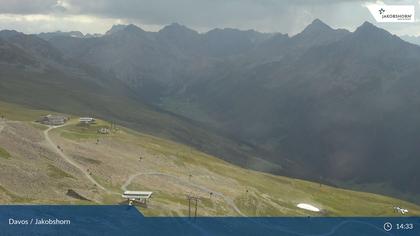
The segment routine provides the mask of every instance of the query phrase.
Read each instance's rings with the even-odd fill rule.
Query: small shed
[[[38,119],[37,122],[47,125],[62,125],[69,120],[69,117],[61,115],[55,115],[50,114],[43,116]]]
[[[123,192],[122,197],[128,200],[130,206],[135,201],[137,201],[141,203],[146,204],[148,199],[150,199],[153,193],[154,192],[146,191],[124,191],[124,194]]]
[[[79,120],[80,123],[85,124],[93,124],[97,121],[93,118],[91,117],[81,117]]]

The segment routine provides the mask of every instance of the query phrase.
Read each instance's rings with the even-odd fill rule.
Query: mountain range
[[[70,58],[57,49],[48,42],[35,35],[27,35],[11,30],[2,30],[0,34],[0,100],[25,105],[30,107],[48,109],[59,112],[68,113],[84,116],[94,116],[99,117],[152,134],[185,143],[224,157],[228,160],[240,157],[256,163],[256,154],[251,154],[255,148],[245,143],[233,140],[222,135],[216,130],[200,126],[193,121],[171,113],[143,102],[140,95],[116,78],[113,74],[90,65],[84,64],[75,58]]]
[[[401,36],[402,39],[408,42],[418,45],[420,45],[420,36],[414,36],[405,35]]]
[[[134,128],[175,139],[239,165],[268,172],[394,195],[418,202],[420,173],[417,169],[420,165],[418,141],[420,137],[420,82],[418,78],[420,67],[420,47],[405,41],[367,22],[352,32],[342,29],[334,29],[319,20],[315,20],[300,33],[294,36],[232,29],[215,29],[203,34],[176,23],[167,26],[157,32],[147,32],[134,25],[116,25],[102,36],[86,37],[82,34],[59,32],[27,35],[13,31],[0,31],[0,62],[1,68],[0,99],[60,111],[70,110],[77,114],[93,113],[107,119],[115,119]]]

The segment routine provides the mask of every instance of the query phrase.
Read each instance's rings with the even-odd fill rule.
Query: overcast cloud
[[[0,29],[14,29],[27,33],[34,33],[59,30],[63,31],[78,30],[84,33],[103,33],[114,24],[122,24],[133,23],[147,30],[155,31],[168,24],[176,22],[197,30],[203,32],[216,27],[223,28],[255,29],[259,31],[270,32],[278,32],[294,34],[299,32],[314,19],[318,18],[335,28],[344,28],[353,30],[365,21],[375,22],[364,4],[368,1],[350,0],[216,0],[98,0],[93,1],[87,0],[0,0]],[[420,22],[414,23],[383,23],[377,25],[399,35],[407,34],[412,35],[420,35]],[[420,12],[420,0],[395,0],[391,1],[383,1],[387,4],[412,4],[416,6],[416,12]]]

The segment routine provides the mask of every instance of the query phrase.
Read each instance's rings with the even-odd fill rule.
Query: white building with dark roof
[[[80,123],[85,124],[92,124],[96,122],[96,120],[94,118],[90,117],[81,117],[79,120]]]
[[[58,125],[62,125],[69,120],[69,116],[57,115],[48,114],[48,115],[40,117],[37,121],[38,122],[42,124],[49,125],[53,125],[57,126]]]

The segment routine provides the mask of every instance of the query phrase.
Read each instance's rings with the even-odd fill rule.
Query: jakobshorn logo
[[[377,22],[390,22],[388,23],[397,22],[412,22],[416,21],[414,16],[415,10],[414,5],[386,5],[370,4],[366,4],[366,6],[369,10]]]
[[[382,7],[379,11],[380,15],[382,15],[385,11]]]

